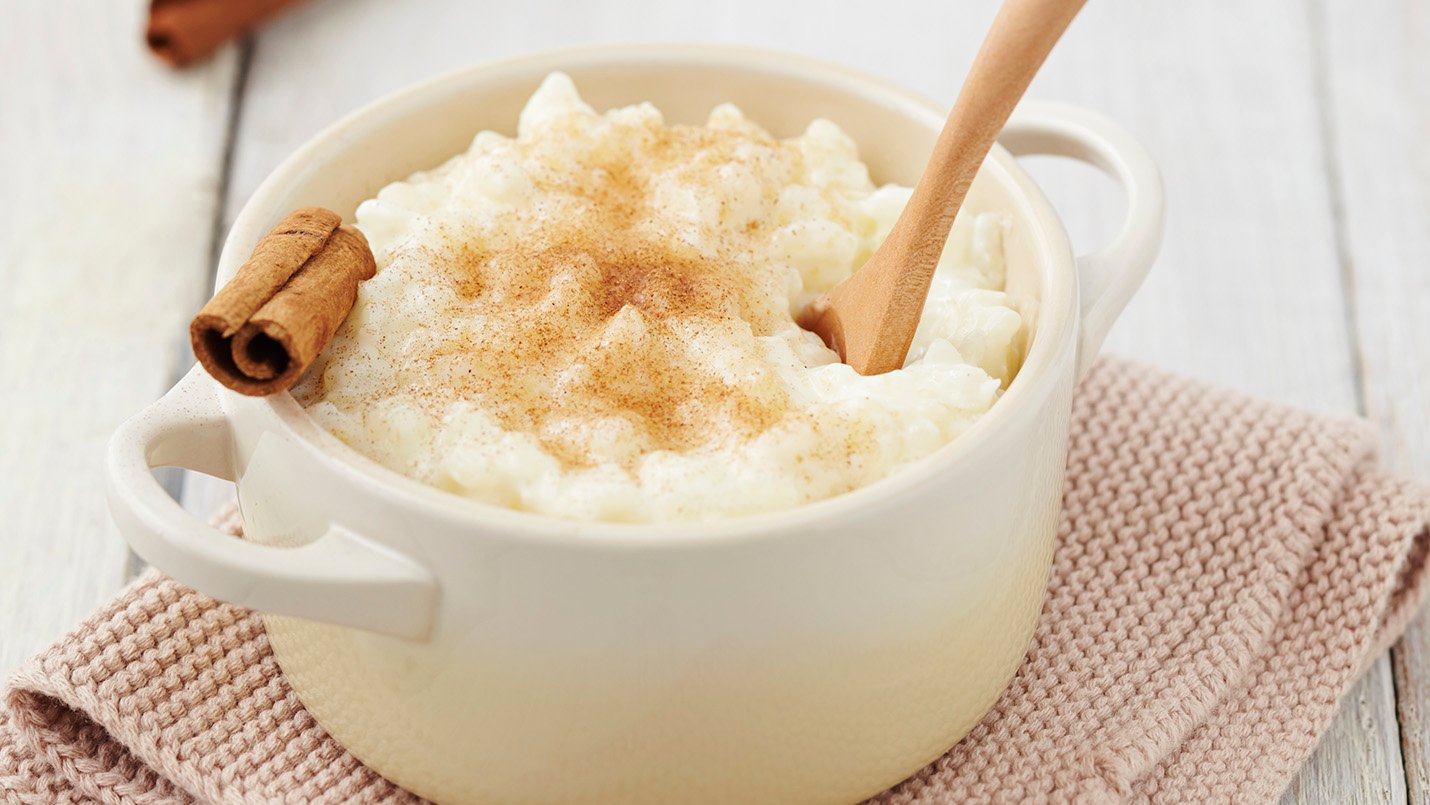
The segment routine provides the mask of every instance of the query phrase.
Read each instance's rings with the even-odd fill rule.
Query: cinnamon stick
[[[358,283],[375,275],[376,262],[364,236],[354,228],[341,226],[341,216],[323,208],[303,208],[289,214],[261,240],[248,260],[235,275],[200,311],[190,324],[191,343],[196,356],[211,376],[235,391],[252,396],[265,396],[290,389],[324,349],[355,303]]]
[[[151,0],[146,39],[151,51],[174,66],[184,66],[208,56],[230,40],[249,32],[268,19],[302,0]]]

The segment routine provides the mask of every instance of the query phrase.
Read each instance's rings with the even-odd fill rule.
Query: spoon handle
[[[921,316],[928,290],[953,221],[987,153],[1030,82],[1085,0],[1005,0],[982,46],[935,145],[934,151],[904,210],[884,241],[859,270],[800,312],[799,323],[818,335],[860,374],[878,374],[902,367]]]
[[[1005,0],[981,47],[940,134],[927,167],[918,182],[907,207],[888,237],[889,245],[900,247],[895,253],[910,255],[909,266],[927,266],[930,277],[944,246],[954,218],[986,154],[1054,45],[1086,0]]]

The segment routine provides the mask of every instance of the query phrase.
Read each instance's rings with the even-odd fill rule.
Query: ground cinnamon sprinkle
[[[718,259],[701,259],[614,229],[608,237],[571,233],[554,245],[539,243],[490,254],[464,269],[459,287],[471,291],[469,304],[504,309],[495,317],[502,322],[476,342],[436,357],[440,375],[460,384],[462,377],[481,378],[472,388],[457,387],[460,394],[478,396],[491,404],[507,428],[540,431],[542,444],[569,466],[586,466],[591,462],[586,448],[562,440],[560,422],[566,418],[619,417],[629,422],[644,450],[692,450],[732,436],[751,437],[778,420],[787,404],[778,394],[761,398],[735,384],[724,382],[682,354],[687,345],[680,320],[719,319],[734,323],[741,319],[744,278]]]
[[[958,357],[1006,354],[1019,322],[982,281],[979,266],[950,282],[974,290],[972,326],[957,330],[929,366],[862,379],[793,321],[793,310],[856,268],[897,213],[899,195],[875,188],[848,138],[827,122],[787,141],[773,138],[728,106],[715,109],[707,126],[667,125],[651,106],[634,106],[599,115],[583,105],[566,77],[553,74],[522,113],[516,138],[481,132],[468,153],[385,188],[356,212],[383,268],[363,289],[356,313],[294,394],[319,423],[371,458],[425,483],[500,505],[585,520],[699,519],[794,506],[862,486],[950,440],[996,399],[1002,381]],[[978,254],[999,254],[998,244],[978,242]],[[991,324],[1001,333],[980,341]]]
[[[639,166],[622,155],[574,170],[539,172],[533,178],[538,191],[567,193],[590,202],[574,225],[554,220],[539,236],[496,251],[459,240],[424,250],[424,260],[446,277],[462,304],[492,317],[492,324],[463,342],[436,349],[424,366],[442,392],[430,399],[439,405],[450,396],[482,400],[508,429],[538,432],[541,445],[570,468],[591,465],[590,449],[572,437],[569,422],[602,416],[626,421],[638,450],[628,453],[627,469],[646,451],[688,451],[755,436],[779,420],[789,406],[782,394],[715,377],[700,362],[689,360],[688,322],[719,320],[738,327],[769,305],[757,303],[740,243],[725,243],[715,254],[704,254],[661,232],[648,205],[648,178],[665,167],[726,160],[744,137],[693,126],[668,127]]]

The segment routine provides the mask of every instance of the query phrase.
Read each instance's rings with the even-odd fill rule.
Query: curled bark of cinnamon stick
[[[376,274],[375,260],[364,236],[354,228],[341,226],[341,217],[322,208],[304,208],[292,212],[261,240],[254,252],[229,283],[202,308],[189,327],[194,354],[213,377],[231,389],[250,396],[265,396],[291,388],[326,346],[355,303],[358,283]]]
[[[151,51],[174,66],[184,66],[208,56],[227,42],[252,30],[269,18],[302,0],[151,0],[146,39]]]

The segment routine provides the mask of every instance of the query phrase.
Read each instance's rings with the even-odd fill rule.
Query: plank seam
[[[255,37],[247,36],[238,43],[237,63],[229,93],[227,107],[228,115],[225,125],[213,214],[211,218],[208,249],[207,283],[201,297],[206,297],[216,277],[217,261],[224,237],[224,225],[227,215],[227,200],[242,109],[255,48]],[[173,364],[170,374],[170,385],[177,383],[193,363],[187,332],[176,337]],[[187,471],[176,469],[158,470],[158,477],[166,492],[176,500],[181,500],[186,486]],[[147,567],[147,563],[131,549],[127,555],[124,571],[126,581],[134,579]]]
[[[1356,409],[1363,416],[1369,416],[1357,297],[1354,260],[1350,249],[1344,202],[1345,195],[1337,153],[1338,140],[1334,125],[1328,64],[1330,58],[1326,27],[1327,19],[1323,0],[1306,0],[1306,4],[1310,33],[1312,93],[1316,104],[1318,133],[1322,151],[1322,167],[1326,183],[1332,226],[1332,239],[1342,287],[1342,309],[1347,332]]]

